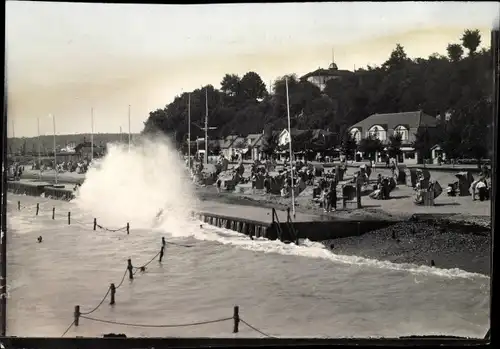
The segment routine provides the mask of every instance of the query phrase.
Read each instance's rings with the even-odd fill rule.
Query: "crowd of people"
[[[38,170],[43,173],[44,171],[51,170],[55,168],[58,173],[71,172],[75,172],[81,174],[87,173],[90,163],[91,163],[90,159],[85,158],[81,160],[57,161],[56,167],[54,164],[54,160],[50,160],[46,159],[41,161],[33,160],[31,170]]]

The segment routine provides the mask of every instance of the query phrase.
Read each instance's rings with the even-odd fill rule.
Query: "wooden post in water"
[[[52,220],[56,219],[55,218],[55,207],[53,207],[52,212]]]
[[[133,280],[133,266],[131,260],[132,259],[128,259],[127,264],[127,269],[129,273],[129,279],[132,280]]]
[[[36,206],[36,214],[38,217],[39,211],[39,203],[37,203]]]
[[[79,326],[80,310],[80,306],[78,305],[75,306],[74,315],[74,324],[75,326]]]
[[[20,212],[21,208],[21,203],[19,200],[17,204],[18,204],[18,209]]]
[[[97,222],[96,218],[94,218],[93,225],[93,230],[95,231],[97,226]]]
[[[111,299],[110,301],[110,305],[114,305],[115,303],[115,298],[116,288],[114,284],[115,283],[111,283],[110,288],[110,295]]]
[[[68,212],[68,217],[67,215],[68,219],[68,225],[72,224],[71,223],[71,212]]]
[[[239,324],[240,320],[239,315],[239,306],[234,306],[233,312],[233,316],[234,324],[233,333],[238,333],[239,331]]]
[[[130,230],[130,226],[128,221],[126,227],[127,236],[128,235],[129,235]]]

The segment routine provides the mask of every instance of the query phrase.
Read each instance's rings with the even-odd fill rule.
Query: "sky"
[[[56,121],[56,134],[67,134],[92,132],[91,109],[94,110],[94,133],[108,133],[128,132],[128,110],[131,109],[131,133],[140,132],[150,111],[162,108],[180,94],[210,84],[219,87],[223,76],[227,73],[242,75],[249,71],[258,72],[266,84],[285,74],[295,73],[300,76],[321,67],[326,68],[332,61],[332,49],[339,69],[351,69],[384,63],[398,42],[403,45],[409,57],[426,57],[435,52],[445,54],[447,43],[459,43],[463,29],[479,29],[483,37],[482,47],[489,47],[489,32],[500,10],[499,2],[377,2],[174,5],[54,3],[6,1],[6,42],[9,137],[32,137],[38,134],[38,118],[42,135],[53,133],[52,114]]]

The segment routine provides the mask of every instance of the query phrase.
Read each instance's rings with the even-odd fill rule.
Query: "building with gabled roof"
[[[418,155],[412,145],[415,140],[415,136],[420,128],[428,128],[435,129],[438,124],[438,120],[434,117],[427,114],[422,111],[412,111],[409,112],[374,114],[363,120],[349,127],[349,131],[358,143],[363,139],[371,136],[378,139],[385,145],[389,145],[389,138],[396,134],[400,134],[402,141],[402,154],[398,160],[399,162],[418,163]],[[377,154],[377,161],[379,161],[380,154]]]

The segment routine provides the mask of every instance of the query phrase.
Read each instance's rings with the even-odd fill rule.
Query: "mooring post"
[[[80,306],[78,305],[75,306],[74,315],[74,324],[75,326],[79,326],[80,310]]]
[[[132,280],[133,280],[133,266],[131,260],[132,259],[128,259],[127,264],[127,269],[129,273],[129,279]]]
[[[97,222],[96,218],[94,218],[93,225],[93,230],[95,231],[97,226]]]
[[[36,206],[36,214],[38,217],[39,211],[39,203],[37,203]]]
[[[130,227],[129,223],[128,221],[126,227],[127,235],[129,235]]]
[[[161,264],[164,254],[164,247],[162,244],[160,251],[159,257],[159,261]]]
[[[71,223],[71,212],[68,212],[68,225],[72,224]]]
[[[20,211],[21,209],[21,203],[19,200],[17,203],[18,210]]]
[[[52,220],[56,219],[55,218],[55,207],[53,207],[52,212]]]
[[[111,297],[110,301],[110,305],[114,305],[115,303],[115,298],[116,288],[114,283],[111,283],[110,288],[110,297]]]
[[[239,329],[239,324],[240,320],[239,315],[239,306],[234,306],[233,315],[234,324],[233,333],[238,333]]]

